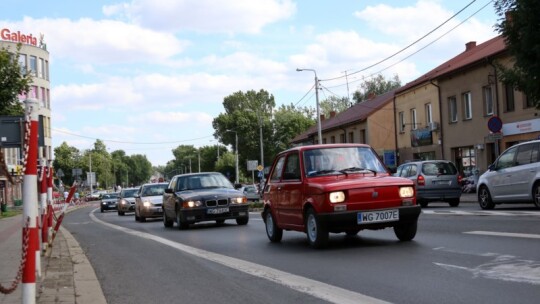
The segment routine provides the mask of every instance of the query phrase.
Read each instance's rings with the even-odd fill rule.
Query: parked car
[[[135,211],[135,196],[139,189],[139,187],[135,187],[131,188],[125,188],[121,190],[118,199],[117,207],[118,213],[118,215],[123,216],[127,212],[131,212]]]
[[[416,185],[416,202],[423,207],[427,207],[429,202],[440,201],[447,202],[451,207],[455,207],[459,206],[462,190],[462,178],[455,165],[451,161],[441,160],[425,160],[423,161],[413,161],[405,163],[399,166],[396,171],[395,176],[407,178],[413,181]]]
[[[532,203],[538,208],[540,208],[540,140],[535,140],[515,145],[507,149],[498,157],[494,163],[489,166],[487,171],[480,176],[477,188],[477,195],[479,204],[482,209],[493,209],[496,204],[511,203]]]
[[[292,230],[306,233],[308,242],[312,247],[319,248],[326,246],[329,238],[329,233],[340,233],[344,232],[348,235],[355,235],[363,229],[379,229],[392,227],[397,238],[402,241],[410,241],[415,237],[417,230],[417,221],[422,209],[416,203],[414,183],[410,180],[392,176],[371,147],[363,144],[328,144],[296,147],[279,153],[274,160],[263,194],[264,206],[262,213],[267,235],[271,242],[281,242],[283,230]]]
[[[244,185],[246,186],[242,186],[239,190],[244,193],[248,201],[256,202],[260,200],[260,195],[258,189],[259,188],[255,185]]]
[[[244,225],[248,224],[249,218],[247,199],[243,193],[235,189],[229,180],[219,172],[206,172],[204,173],[182,174],[173,177],[165,190],[163,197],[163,222],[165,227],[172,227],[175,221],[180,229],[188,229],[190,224],[206,221],[215,221],[218,225],[223,223],[228,219],[235,219],[238,225]]]
[[[164,189],[168,186],[168,183],[148,183],[142,185],[139,190],[135,197],[135,220],[143,222],[146,221],[146,218],[152,218],[161,217],[163,213],[162,205]]]
[[[118,192],[113,192],[115,193],[107,193],[102,195],[100,200],[100,209],[102,213],[107,210],[117,210],[117,202],[119,194]]]

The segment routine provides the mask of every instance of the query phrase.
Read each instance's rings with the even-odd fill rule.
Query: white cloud
[[[168,112],[152,111],[152,112],[136,115],[129,116],[126,120],[130,123],[137,124],[151,124],[155,126],[172,125],[176,125],[180,123],[193,126],[199,125],[207,125],[212,123],[213,117],[206,113],[202,112]]]
[[[133,0],[132,2],[106,6],[103,9],[104,14],[111,17],[117,16],[145,27],[169,31],[182,31],[189,30],[198,32],[243,33],[257,33],[266,25],[288,18],[296,12],[296,5],[290,0],[244,0],[224,1],[204,0],[192,1],[188,0],[168,1],[140,0]]]

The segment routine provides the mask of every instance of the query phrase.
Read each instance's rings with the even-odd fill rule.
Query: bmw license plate
[[[359,212],[357,215],[357,223],[362,224],[375,223],[384,222],[399,221],[399,209],[390,209],[388,210],[384,210],[364,212]]]
[[[207,210],[207,214],[220,214],[229,212],[229,208],[228,207],[224,207],[222,208],[217,208],[209,209]]]

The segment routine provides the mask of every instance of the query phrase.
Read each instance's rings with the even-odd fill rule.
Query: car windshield
[[[222,188],[229,188],[234,189],[234,188],[230,181],[221,174],[198,174],[192,175],[182,176],[178,178],[177,187],[177,191],[194,190],[199,189]]]
[[[134,197],[138,190],[139,189],[127,189],[123,191],[123,197]]]
[[[244,192],[249,193],[256,193],[257,191],[256,187],[252,186],[246,186],[244,190]]]
[[[372,149],[368,147],[332,147],[326,148],[313,149],[304,151],[304,167],[305,173],[308,177],[331,174],[343,174],[363,172],[369,172],[373,174],[382,173],[387,173],[386,169]]]
[[[166,187],[167,189],[168,184],[157,184],[153,185],[149,185],[145,186],[144,187],[141,192],[141,196],[158,196],[163,194],[165,189]]]
[[[102,195],[102,199],[113,199],[118,197],[118,193],[107,193],[109,194],[104,194]]]

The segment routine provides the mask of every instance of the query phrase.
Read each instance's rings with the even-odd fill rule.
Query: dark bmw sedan
[[[206,172],[202,173],[185,174],[174,176],[171,180],[163,195],[163,222],[165,227],[172,227],[176,221],[179,229],[188,229],[190,224],[206,221],[214,221],[218,224],[222,224],[228,219],[235,219],[238,225],[246,225],[249,220],[248,204],[246,196],[241,192],[235,189],[229,180],[219,172]]]

